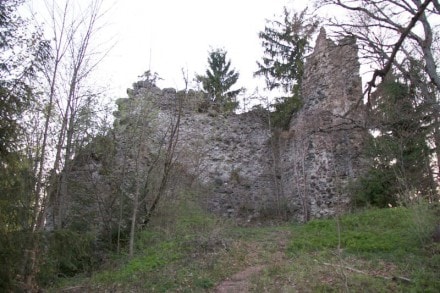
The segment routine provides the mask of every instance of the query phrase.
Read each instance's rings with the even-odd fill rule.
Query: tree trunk
[[[139,207],[139,198],[140,190],[139,181],[136,186],[136,188],[133,201],[133,207],[132,214],[130,231],[129,246],[129,257],[132,258],[134,254],[134,247],[135,233],[136,227],[137,215]]]

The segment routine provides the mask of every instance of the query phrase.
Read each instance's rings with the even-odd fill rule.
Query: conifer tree
[[[257,62],[258,68],[254,76],[264,76],[269,90],[277,88],[281,88],[287,93],[291,92],[295,84],[300,84],[303,75],[305,55],[310,51],[309,41],[311,37],[315,32],[319,23],[315,18],[307,18],[307,8],[299,13],[292,14],[284,7],[283,17],[282,21],[278,20],[267,20],[267,24],[263,31],[259,33],[259,38],[261,39],[264,50],[264,55],[261,62]]]
[[[197,75],[196,80],[202,83],[203,90],[207,92],[209,100],[232,109],[236,108],[237,104],[234,100],[236,97],[243,89],[231,90],[232,86],[235,85],[239,77],[239,73],[234,70],[236,69],[231,69],[231,61],[226,59],[227,52],[222,49],[216,49],[209,52],[208,61],[209,68],[206,71],[206,75]]]
[[[274,104],[275,110],[272,116],[273,127],[288,128],[291,114],[301,106],[300,87],[303,74],[305,57],[311,48],[308,42],[317,29],[319,24],[318,20],[313,17],[309,17],[306,9],[299,13],[293,13],[293,16],[284,6],[283,16],[282,20],[267,20],[267,24],[264,30],[258,34],[264,49],[264,55],[261,62],[257,62],[258,69],[253,76],[264,76],[268,90],[280,89],[287,95],[283,97],[278,97]]]
[[[358,205],[367,203],[381,207],[385,207],[389,204],[395,205],[405,203],[408,199],[408,195],[412,196],[418,192],[424,197],[429,197],[435,189],[433,180],[433,176],[430,166],[430,157],[432,152],[427,139],[432,127],[432,117],[429,113],[429,105],[420,100],[411,83],[389,74],[376,90],[371,97],[372,106],[369,114],[375,135],[370,137],[369,146],[366,150],[366,154],[370,157],[371,167],[368,171],[360,180],[360,186],[355,201]]]
[[[9,152],[13,152],[17,150],[18,136],[20,128],[20,117],[30,104],[34,95],[31,82],[35,77],[37,72],[49,57],[49,46],[48,42],[44,40],[41,33],[32,29],[27,21],[19,16],[17,11],[23,1],[21,0],[2,0],[0,3],[0,158],[4,159]]]

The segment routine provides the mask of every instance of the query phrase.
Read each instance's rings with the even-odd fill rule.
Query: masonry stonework
[[[160,89],[147,82],[139,81],[128,91],[130,98],[118,100],[118,105],[128,113],[139,114],[135,107],[145,100],[152,118],[145,119],[146,127],[166,133],[167,123],[172,120],[176,110],[172,106],[180,96],[185,95],[185,101],[181,119],[177,157],[181,169],[210,190],[207,205],[207,209],[224,216],[237,218],[246,221],[260,220],[275,214],[284,218],[305,221],[313,218],[328,217],[345,208],[350,198],[347,188],[350,182],[359,176],[363,169],[361,150],[366,133],[364,129],[364,111],[361,100],[362,92],[356,42],[352,39],[343,39],[337,43],[327,38],[323,28],[317,40],[314,51],[306,60],[302,90],[303,108],[291,118],[289,131],[273,131],[268,126],[268,113],[260,109],[241,114],[226,114],[210,109],[199,111],[204,98],[198,93],[190,90],[187,94],[171,89]],[[122,157],[122,150],[129,150],[133,139],[127,139],[128,127],[140,118],[116,116],[119,126],[113,129],[116,155],[113,172],[109,175],[99,170],[101,162],[95,162],[92,167],[78,167],[70,173],[77,181],[88,182],[82,174],[92,174],[93,180],[89,187],[116,184],[119,169],[129,174],[136,166],[149,165],[149,153],[154,147],[149,140],[155,137],[149,136],[137,157],[143,162],[137,162],[129,156]],[[76,195],[84,197],[84,191],[70,192],[66,201],[74,205]],[[91,205],[87,211],[98,210]],[[106,198],[100,190],[100,198]],[[114,185],[115,190],[122,188]]]
[[[305,220],[333,215],[338,209],[343,209],[349,201],[349,196],[347,188],[350,182],[359,176],[363,171],[362,147],[366,133],[364,126],[364,108],[361,103],[362,95],[362,86],[359,74],[359,65],[355,40],[346,38],[342,40],[337,44],[326,37],[325,29],[321,29],[314,51],[307,59],[302,87],[303,107],[292,119],[290,125],[289,136],[280,140],[282,182],[287,197],[291,199],[290,202],[297,218]]]
[[[362,103],[362,89],[356,43],[354,39],[346,38],[336,43],[326,37],[325,29],[321,29],[314,51],[307,59],[302,87],[303,107],[292,119],[288,131],[270,131],[267,125],[267,113],[256,111],[240,114],[221,114],[186,112],[182,120],[181,131],[181,149],[185,152],[200,156],[197,167],[199,171],[198,178],[204,183],[212,186],[213,194],[210,201],[210,209],[221,214],[245,219],[260,218],[276,213],[301,221],[334,215],[337,210],[344,210],[350,198],[347,188],[350,182],[358,177],[364,168],[361,151],[366,132],[364,126],[364,109]],[[182,160],[195,173],[194,163]]]

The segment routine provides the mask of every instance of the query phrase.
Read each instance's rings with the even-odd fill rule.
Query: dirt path
[[[250,267],[242,271],[237,273],[228,279],[222,282],[215,288],[213,292],[218,293],[222,293],[249,292],[249,288],[250,282],[251,277],[259,273],[263,270],[265,266],[260,265],[258,266]]]
[[[252,278],[253,277],[261,273],[265,268],[270,266],[272,262],[277,262],[282,260],[286,258],[285,250],[290,233],[286,232],[279,233],[273,238],[277,243],[277,250],[272,252],[271,262],[266,265],[257,265],[249,267],[235,274],[229,278],[223,281],[216,286],[213,291],[215,293],[245,293],[249,292],[250,287]]]

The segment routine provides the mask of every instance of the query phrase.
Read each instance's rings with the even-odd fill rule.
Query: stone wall
[[[137,82],[128,92],[130,98],[117,100],[121,109],[125,108],[125,114],[117,112],[114,133],[115,147],[114,172],[109,175],[95,175],[100,177],[111,176],[115,179],[97,178],[92,186],[105,182],[115,190],[121,189],[115,178],[119,176],[116,170],[130,170],[139,165],[148,166],[157,140],[165,133],[170,121],[175,118],[177,100],[184,99],[177,153],[177,159],[181,172],[173,179],[177,181],[188,175],[210,189],[207,205],[210,210],[219,214],[248,221],[255,219],[260,220],[274,215],[301,221],[316,218],[331,216],[350,201],[346,186],[364,170],[361,151],[364,138],[366,134],[363,125],[362,91],[356,45],[354,39],[344,39],[336,43],[326,37],[325,31],[321,29],[314,52],[307,58],[302,88],[303,108],[291,119],[289,131],[271,131],[267,124],[268,113],[263,110],[257,110],[241,114],[225,114],[205,106],[203,94],[194,91],[178,92],[173,89],[160,89],[145,81]],[[145,118],[145,144],[140,155],[142,162],[136,162],[135,156],[121,158],[124,150],[128,150],[136,137],[126,138],[131,126],[139,121],[132,116],[138,115],[140,110],[135,107],[141,104],[148,112],[149,118]],[[89,174],[105,174],[98,170],[89,170]],[[69,201],[75,201],[72,192]],[[103,165],[96,161],[96,166]]]
[[[289,131],[270,131],[266,122],[268,114],[263,111],[253,111],[239,115],[233,114],[224,114],[209,110],[203,114],[196,111],[202,100],[193,92],[186,97],[185,108],[181,126],[180,149],[185,155],[181,156],[180,162],[203,183],[212,187],[213,194],[210,200],[210,209],[225,215],[246,219],[267,217],[271,213],[301,221],[316,218],[331,216],[339,209],[344,209],[349,200],[347,185],[363,171],[361,152],[365,131],[363,127],[364,111],[361,101],[362,89],[355,39],[344,39],[336,43],[327,37],[323,28],[317,39],[314,51],[307,59],[302,87],[303,107],[291,120]],[[171,89],[165,89],[158,95],[163,114],[169,109],[169,94],[177,94]],[[135,94],[142,96],[143,87],[135,88]]]
[[[177,92],[172,89],[148,89],[136,87],[131,93],[135,99],[142,99],[149,92],[149,97],[160,110],[160,124],[159,129],[165,129],[166,125],[175,114],[175,108],[172,104],[179,98],[183,98],[183,109],[180,126],[178,148],[178,163],[183,165],[183,169],[194,177],[198,181],[208,187],[212,193],[208,201],[208,209],[224,216],[239,218],[247,221],[259,215],[260,208],[270,202],[274,188],[273,172],[270,167],[273,160],[270,146],[271,132],[268,126],[267,119],[269,113],[261,110],[252,111],[241,114],[223,113],[213,108],[199,110],[203,100],[197,92]],[[151,92],[156,92],[152,96]]]
[[[279,140],[281,157],[281,172],[283,176],[282,182],[286,197],[290,198],[289,203],[297,218],[301,220],[333,215],[339,208],[343,209],[350,199],[346,188],[350,181],[359,176],[363,169],[363,163],[361,155],[362,146],[366,133],[363,127],[364,115],[364,109],[361,102],[362,96],[362,89],[357,52],[357,47],[354,39],[343,39],[337,44],[326,37],[325,29],[321,29],[314,51],[307,59],[302,87],[303,107],[291,121],[289,133]]]

